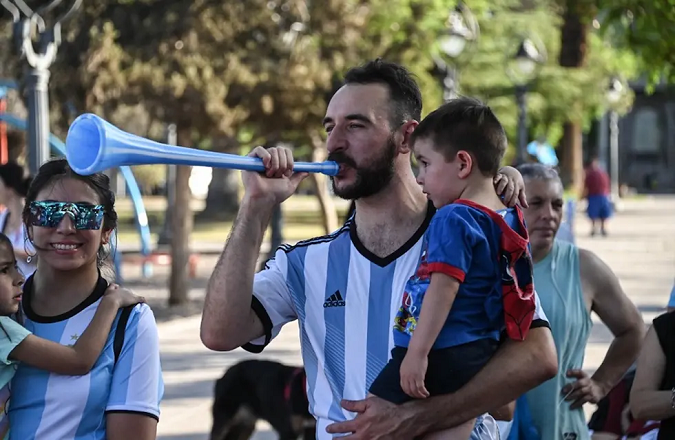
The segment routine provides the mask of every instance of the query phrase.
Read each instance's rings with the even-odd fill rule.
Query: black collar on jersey
[[[101,275],[99,270],[99,276],[96,285],[91,293],[85,300],[69,311],[57,316],[42,316],[35,313],[32,308],[31,303],[34,292],[33,285],[33,280],[34,274],[29,277],[26,281],[23,288],[22,305],[23,311],[26,317],[32,321],[42,323],[53,323],[63,321],[71,318],[79,313],[102,297],[108,287],[108,283]]]
[[[350,237],[352,242],[358,251],[366,258],[373,263],[381,267],[385,267],[403,255],[414,246],[426,231],[436,210],[433,204],[429,200],[426,218],[422,224],[413,235],[398,249],[391,254],[385,257],[379,257],[365,247],[358,237],[357,228],[355,221],[355,216],[353,216],[349,227],[350,231]]]

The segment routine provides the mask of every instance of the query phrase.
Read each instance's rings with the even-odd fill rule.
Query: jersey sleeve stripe
[[[534,318],[529,328],[531,329],[538,328],[546,328],[551,329],[550,324],[547,320]],[[500,331],[500,341],[504,341],[508,339],[510,339],[509,338],[505,330]]]
[[[251,353],[261,353],[270,342],[272,337],[272,329],[273,327],[271,319],[269,315],[262,304],[256,296],[252,296],[251,308],[260,320],[264,330],[264,343],[261,345],[250,343],[243,344],[241,348]]]
[[[437,272],[442,273],[450,277],[457,279],[460,283],[464,282],[466,274],[462,270],[458,268],[445,263],[440,262],[428,263],[428,269],[430,273]]]
[[[545,327],[551,329],[550,324],[547,320],[541,319],[534,319],[530,325],[530,329],[536,328],[540,328]]]
[[[118,410],[112,409],[114,410],[106,410],[105,413],[108,414],[133,414],[145,416],[152,418],[159,422],[159,418],[157,414],[152,413],[144,411],[128,410]]]

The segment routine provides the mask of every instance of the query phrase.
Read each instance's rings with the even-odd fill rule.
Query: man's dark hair
[[[350,69],[345,75],[343,84],[382,84],[388,86],[390,98],[394,105],[390,120],[391,128],[395,128],[406,121],[413,120],[419,121],[421,117],[422,105],[422,99],[420,90],[412,74],[403,66],[377,58],[363,65]]]
[[[460,150],[466,151],[471,155],[482,174],[486,176],[495,176],[498,171],[507,146],[507,140],[505,132],[501,124],[490,108],[477,99],[463,97],[447,102],[424,118],[412,133],[411,144],[420,139],[429,139],[435,144],[435,149],[444,155],[447,160],[453,160]]]

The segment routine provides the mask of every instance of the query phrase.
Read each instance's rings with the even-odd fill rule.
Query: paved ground
[[[215,255],[203,257],[199,267],[198,279],[193,281],[192,303],[178,311],[168,311],[165,305],[166,268],[157,268],[152,280],[140,280],[140,269],[125,264],[124,273],[131,286],[147,297],[157,314],[159,323],[162,358],[166,388],[159,431],[159,440],[207,440],[211,422],[210,409],[213,381],[221,375],[228,366],[251,355],[241,350],[228,353],[211,353],[200,344],[198,333],[200,316],[193,314],[199,311],[206,278],[215,263]],[[609,237],[591,239],[588,235],[589,226],[582,213],[577,215],[575,229],[579,245],[592,250],[605,260],[620,278],[623,287],[641,311],[646,323],[662,312],[673,283],[675,263],[675,197],[656,197],[625,201],[623,209],[611,223]],[[300,364],[297,326],[289,325],[261,356],[267,357],[293,364]],[[599,322],[594,328],[587,349],[585,369],[592,371],[601,363],[612,334]],[[262,423],[254,439],[259,440],[277,438]],[[589,406],[588,413],[594,409]]]

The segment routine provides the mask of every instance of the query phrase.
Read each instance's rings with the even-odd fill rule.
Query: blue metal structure
[[[14,90],[18,89],[18,85],[15,80],[0,79],[0,99],[4,98],[6,95],[8,90],[10,89],[14,89]]]
[[[125,180],[127,191],[132,201],[132,205],[135,213],[136,225],[140,235],[141,243],[141,255],[148,256],[152,253],[151,238],[147,215],[140,190],[131,170],[128,166],[122,166],[118,168]],[[26,121],[6,113],[0,113],[0,120],[23,131],[27,130],[27,125]],[[51,149],[59,155],[65,157],[65,144],[57,137],[50,133],[49,138],[49,142]],[[121,256],[120,252],[115,252],[115,263],[117,276],[121,278]],[[143,266],[143,275],[146,277],[151,276],[152,265],[146,262]],[[116,243],[116,236],[112,236],[112,240]]]

